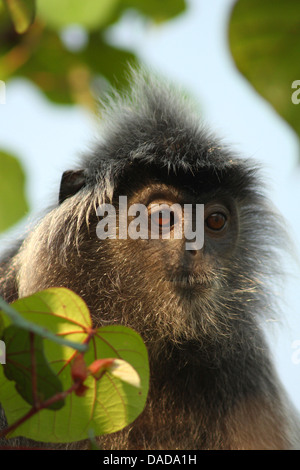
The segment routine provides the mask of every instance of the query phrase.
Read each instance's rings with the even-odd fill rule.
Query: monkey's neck
[[[193,448],[222,448],[226,449],[235,448],[285,448],[286,444],[281,413],[280,397],[269,360],[256,349],[239,350],[239,347],[232,348],[230,352],[221,350],[202,353],[196,343],[187,343],[179,347],[165,344],[161,354],[150,352],[150,365],[152,373],[146,422],[154,422],[158,433],[164,434],[165,442],[153,443],[160,448]],[[166,435],[166,428],[170,429],[170,433]]]
[[[191,394],[190,398],[194,400],[198,397],[209,401],[213,398],[229,405],[229,398],[232,403],[243,396],[255,393],[262,393],[267,390],[273,394],[277,392],[273,382],[271,362],[268,357],[267,349],[261,337],[259,348],[257,343],[251,346],[242,347],[239,343],[235,345],[222,343],[211,345],[205,347],[193,341],[183,343],[179,346],[171,343],[164,345],[159,352],[150,350],[149,355],[153,381],[162,384],[164,390],[167,386],[172,390],[179,389],[182,395],[187,398]]]

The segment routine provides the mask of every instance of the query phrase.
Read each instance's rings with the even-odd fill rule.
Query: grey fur
[[[265,196],[257,165],[234,154],[200,124],[192,106],[169,85],[162,86],[159,80],[142,72],[132,72],[132,91],[122,96],[115,95],[106,100],[103,118],[102,139],[89,154],[83,157],[75,171],[82,170],[85,183],[76,187],[72,194],[72,185],[68,186],[61,203],[45,216],[24,242],[20,250],[2,264],[0,291],[9,300],[52,286],[66,286],[78,293],[87,302],[96,324],[119,323],[131,326],[141,333],[148,347],[152,374],[147,408],[132,426],[114,435],[102,438],[101,445],[109,449],[244,449],[285,449],[299,447],[299,430],[294,411],[276,375],[264,336],[259,327],[260,320],[277,309],[272,292],[281,270],[281,256],[285,257],[286,237],[282,224]],[[118,195],[127,194],[130,201],[137,202],[145,189],[163,185],[200,203],[222,199],[232,201],[232,227],[227,242],[208,241],[202,254],[196,254],[198,263],[189,279],[181,270],[180,265],[187,260],[179,241],[169,245],[135,240],[97,240],[95,232],[97,221],[94,209],[104,201],[116,202]],[[175,283],[186,283],[186,289],[177,288]]]

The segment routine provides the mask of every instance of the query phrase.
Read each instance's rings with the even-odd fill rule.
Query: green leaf
[[[109,45],[104,41],[102,35],[96,32],[90,34],[89,46],[79,54],[79,56],[84,64],[85,63],[95,75],[103,75],[115,88],[120,88],[126,83],[128,71],[128,64],[134,66],[138,63],[136,57],[130,52],[123,49],[119,49]]]
[[[141,387],[139,388],[126,382],[107,370],[100,379],[90,374],[84,382],[85,390],[84,396],[79,396],[74,393],[65,399],[65,406],[59,411],[54,411],[44,409],[24,423],[14,431],[13,436],[23,435],[32,439],[48,442],[70,442],[84,439],[88,437],[88,430],[92,429],[96,435],[114,432],[119,430],[133,421],[141,412],[145,405],[149,383],[149,370],[147,350],[140,336],[129,328],[121,326],[109,326],[92,330],[91,319],[82,300],[68,289],[60,288],[52,288],[35,295],[35,308],[24,308],[23,315],[28,320],[44,326],[56,334],[77,341],[83,342],[90,338],[89,350],[83,355],[87,367],[99,358],[115,358],[125,360],[133,367],[140,377]],[[64,392],[73,385],[72,366],[75,355],[73,350],[65,346],[56,344],[44,339],[44,349],[45,355],[52,369],[62,383]],[[21,396],[17,394],[11,382],[6,381],[1,367],[0,372],[0,399],[5,411],[10,425],[28,412],[30,408]],[[48,309],[49,302],[53,308]],[[26,298],[29,303],[31,298]]]
[[[109,22],[110,18],[114,13],[115,9],[119,2],[119,0],[100,0],[102,1],[88,0],[37,0],[37,6],[38,16],[42,18],[49,27],[59,30],[68,25],[73,24],[78,24],[89,30],[96,29],[100,29]]]
[[[0,151],[0,232],[5,230],[14,224],[28,212],[28,206],[25,194],[25,178],[23,170],[17,158],[6,153]]]
[[[4,368],[4,373],[7,379],[15,382],[15,386],[17,391],[26,402],[31,405],[43,402],[58,393],[62,391],[62,385],[59,379],[52,371],[48,364],[43,351],[43,341],[41,337],[33,334],[14,326],[10,326],[4,330],[3,339],[6,345],[6,364]],[[64,401],[60,400],[47,407],[52,410],[58,410],[64,405]]]
[[[34,20],[35,14],[35,0],[4,0],[9,12],[15,28],[16,32],[20,34],[26,32]]]
[[[186,8],[186,4],[185,0],[152,0],[150,3],[149,0],[103,0],[99,1],[91,0],[37,0],[37,6],[38,16],[42,18],[48,26],[54,29],[59,30],[68,25],[73,24],[78,24],[89,30],[100,30],[112,23],[128,8],[135,9],[141,13],[152,18],[156,21],[165,21],[183,12]]]
[[[110,371],[111,375],[118,378],[123,381],[135,387],[140,387],[141,385],[140,378],[135,369],[126,361],[119,359],[115,359],[109,371]]]
[[[113,376],[121,379],[121,380],[134,386],[140,388],[141,384],[140,378],[135,369],[127,362],[121,359],[108,358],[106,359],[100,359],[96,360],[91,364],[87,370],[98,380],[102,377],[104,373],[108,371]]]
[[[159,0],[122,0],[121,5],[123,9],[128,8],[134,8],[143,14],[152,18],[157,22],[164,21],[168,20],[184,12],[186,8],[186,4],[185,0],[165,0],[163,1]]]
[[[9,75],[8,73],[10,68],[11,64],[5,63],[6,55],[11,49],[24,40],[24,35],[20,35],[15,31],[14,26],[11,20],[9,13],[6,8],[2,12],[0,9],[0,75],[1,79],[6,81]]]
[[[29,321],[25,318],[20,315],[19,312],[28,312],[28,309],[35,309],[35,304],[36,298],[38,294],[35,294],[29,298],[21,299],[13,303],[13,307],[9,304],[7,304],[0,296],[0,307],[2,311],[0,309],[0,325],[3,321],[5,325],[9,324],[8,319],[16,326],[21,329],[34,333],[50,340],[56,343],[65,345],[82,352],[86,351],[87,347],[86,346],[72,341],[68,341],[55,335],[41,325],[41,326]],[[42,305],[40,313],[44,311],[46,305]],[[3,317],[3,312],[9,319]]]
[[[292,102],[292,94],[295,90],[291,87],[293,82],[300,79],[300,64],[299,60],[300,40],[300,3],[293,0],[239,0],[234,6],[230,22],[229,37],[231,51],[238,68],[254,87],[294,129],[300,137],[300,121],[299,117],[300,107]]]
[[[106,44],[103,39],[100,33],[96,32],[90,34],[88,43],[84,50],[75,53],[65,49],[63,44],[57,34],[49,30],[45,30],[42,35],[34,50],[30,60],[26,62],[17,70],[16,75],[27,77],[35,83],[46,95],[51,100],[57,103],[69,104],[76,102],[83,104],[80,98],[82,95],[87,96],[92,87],[93,79],[100,75],[106,78],[118,88],[124,85],[128,63],[134,64],[136,60],[134,55],[125,50],[121,50]],[[96,107],[96,99],[94,99],[94,104]]]

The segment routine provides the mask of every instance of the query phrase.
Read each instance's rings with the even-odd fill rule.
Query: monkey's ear
[[[65,171],[62,176],[61,181],[59,195],[59,204],[69,197],[73,196],[75,194],[85,185],[86,181],[84,174],[84,170],[70,171]]]

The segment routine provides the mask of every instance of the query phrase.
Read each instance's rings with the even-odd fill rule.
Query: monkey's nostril
[[[186,255],[188,258],[190,257],[194,258],[193,257],[199,256],[202,252],[202,250],[194,249],[192,250],[186,250]]]
[[[198,253],[198,251],[196,250],[188,250],[188,253],[192,256],[196,256]]]

